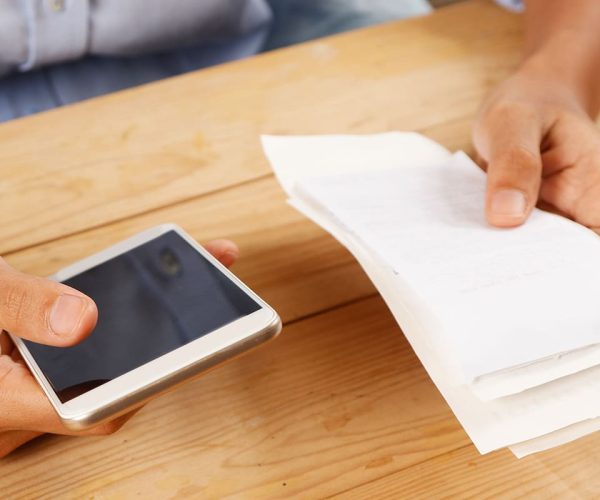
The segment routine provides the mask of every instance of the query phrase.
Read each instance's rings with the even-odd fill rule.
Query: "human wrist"
[[[536,79],[543,82],[563,99],[585,111],[590,117],[595,118],[600,109],[600,65],[598,61],[598,55],[596,37],[589,36],[584,33],[577,33],[571,30],[563,30],[550,36],[542,42],[535,44],[529,43],[526,56],[517,72],[530,79]]]

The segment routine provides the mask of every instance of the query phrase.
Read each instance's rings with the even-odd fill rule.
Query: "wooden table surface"
[[[372,498],[434,497],[591,497],[600,495],[600,434],[519,462],[506,450],[480,457],[410,348],[397,325],[354,259],[332,238],[288,207],[260,149],[259,134],[370,133],[391,130],[418,130],[452,149],[470,149],[470,123],[483,95],[518,62],[521,34],[520,19],[482,0],[445,8],[428,17],[371,28],[133,89],[0,126],[0,253],[19,270],[44,275],[149,226],[169,221],[179,223],[200,241],[224,235],[238,241],[243,256],[233,270],[279,311],[286,325],[279,339],[149,404],[120,433],[104,438],[43,437],[0,462],[0,498],[139,498],[333,496]]]

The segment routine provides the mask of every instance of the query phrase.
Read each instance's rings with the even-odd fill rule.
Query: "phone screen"
[[[29,351],[63,403],[193,341],[223,326],[260,309],[259,304],[206,259],[175,231],[169,231],[159,237],[84,272],[64,282],[91,297],[97,304],[99,315],[97,326],[88,338],[76,346],[65,348],[51,347],[26,341]]]

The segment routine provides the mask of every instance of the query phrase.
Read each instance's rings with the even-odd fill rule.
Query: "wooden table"
[[[600,435],[519,462],[506,450],[480,457],[420,364],[380,298],[353,258],[328,235],[288,207],[259,147],[258,134],[367,133],[398,129],[421,131],[451,149],[470,149],[470,123],[483,95],[517,63],[521,38],[520,20],[485,1],[471,1],[441,10],[428,17],[363,30],[152,84],[0,126],[0,253],[20,270],[43,275],[152,225],[168,221],[179,223],[200,240],[226,235],[239,243],[243,256],[233,270],[278,309],[286,324],[281,338],[149,404],[123,431],[106,438],[43,437],[0,462],[0,498],[138,498],[332,496],[375,498],[395,497],[600,496]]]

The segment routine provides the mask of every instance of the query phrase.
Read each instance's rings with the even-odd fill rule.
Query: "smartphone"
[[[276,312],[238,279],[178,226],[167,224],[150,229],[58,272],[50,278],[64,283],[88,295],[96,302],[99,313],[98,322],[92,333],[80,345],[64,348],[45,346],[11,336],[21,354],[66,427],[72,430],[82,430],[112,419],[137,407],[159,394],[212,367],[276,336],[281,331],[281,322]]]

